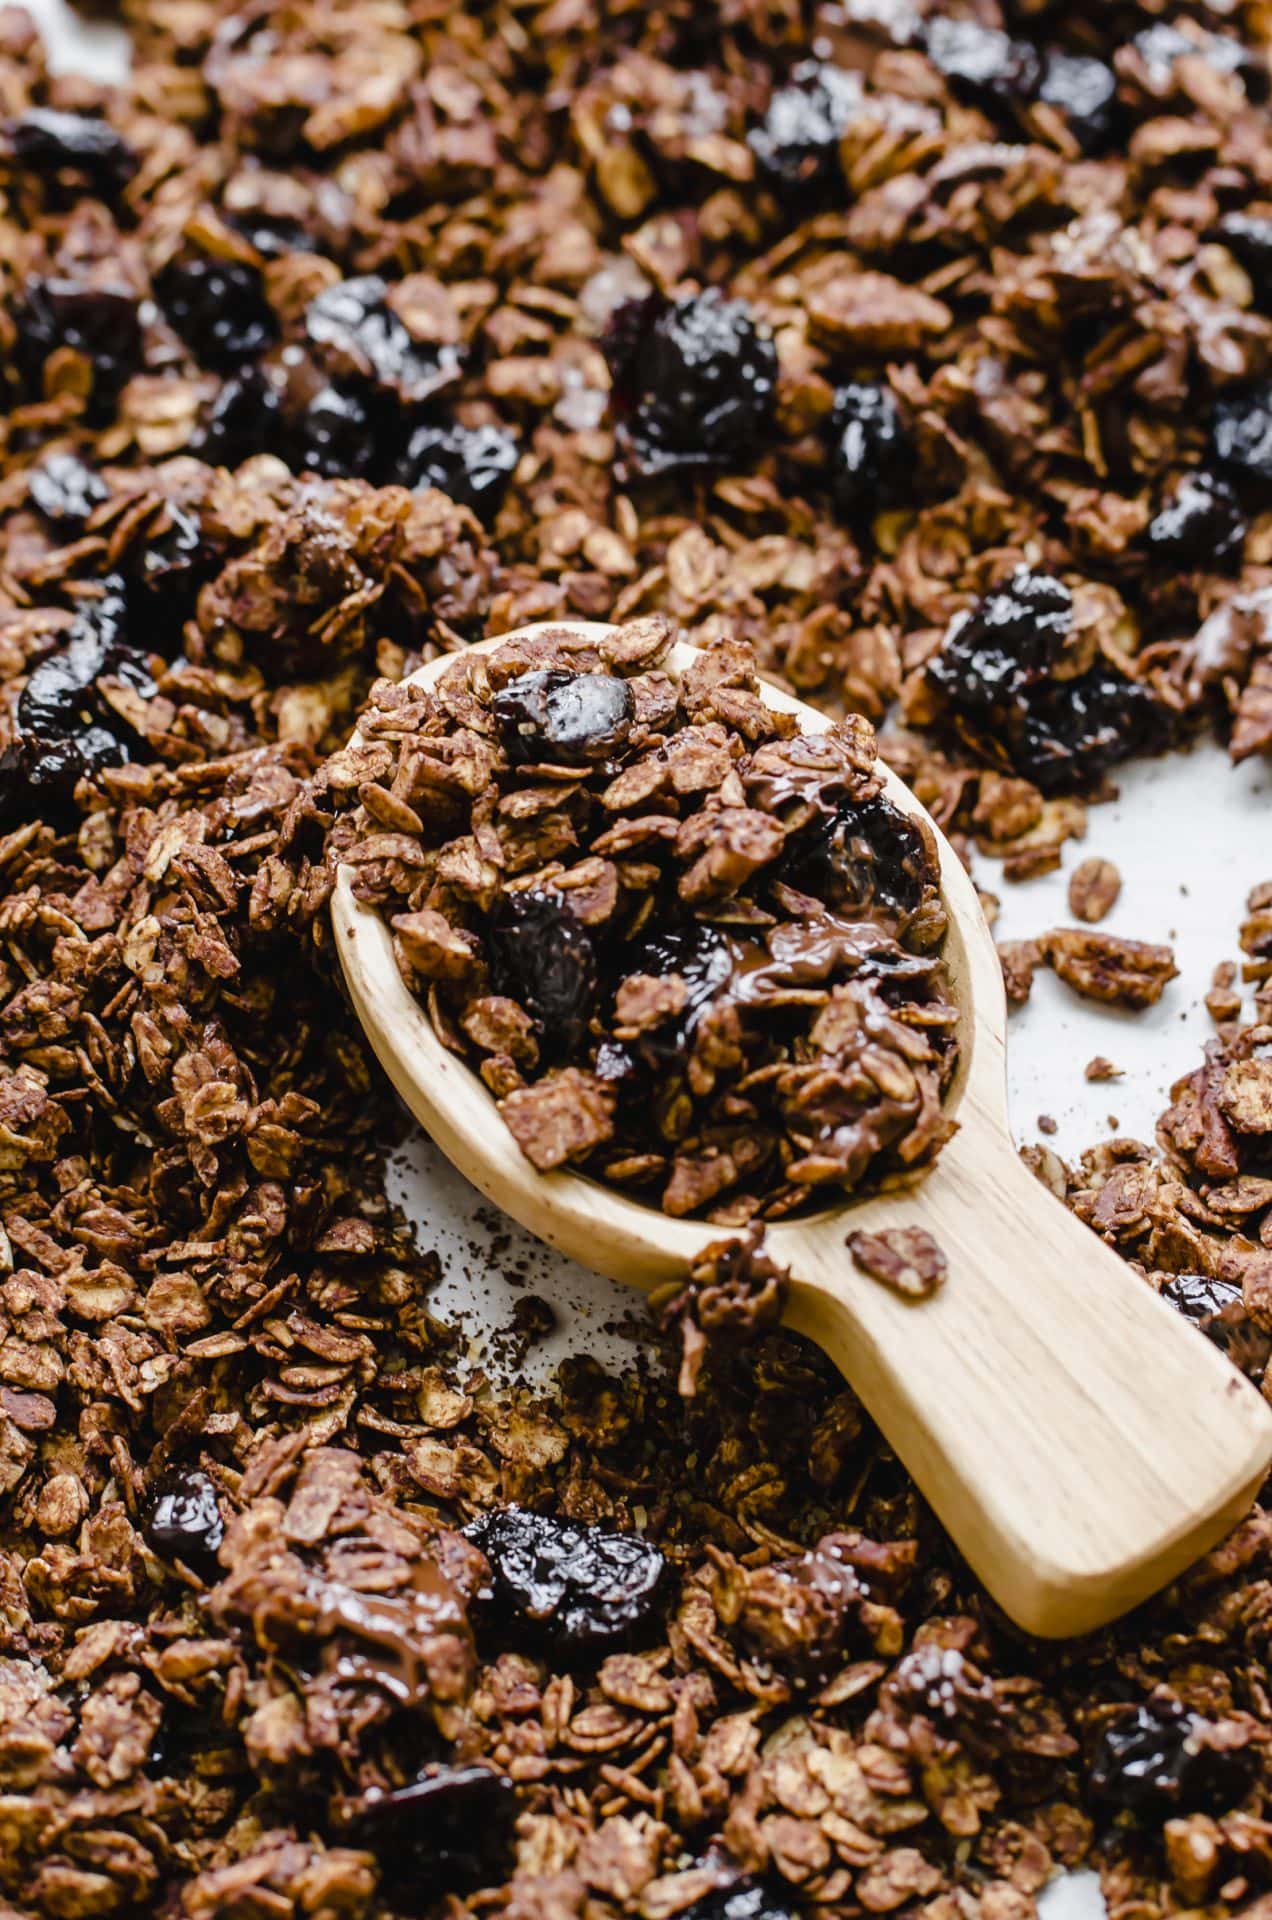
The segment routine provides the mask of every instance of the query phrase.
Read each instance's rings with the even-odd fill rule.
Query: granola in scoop
[[[540,1172],[572,1163],[681,1215],[700,1212],[723,1224],[785,1214],[822,1189],[898,1178],[926,1165],[953,1128],[940,1106],[957,1062],[956,1020],[939,955],[947,925],[931,831],[887,797],[869,723],[855,716],[812,734],[762,699],[750,648],[721,637],[677,676],[667,671],[673,628],[658,615],[598,635],[550,627],[456,659],[429,688],[383,682],[373,689],[355,744],[329,761],[317,787],[342,808],[329,839],[330,858],[351,868],[355,895],[388,919],[402,976],[427,1006],[439,1039],[475,1062],[521,1150]]]
[[[1067,1646],[1019,1635],[972,1580],[852,1393],[819,1353],[773,1324],[781,1276],[718,1248],[673,1318],[671,1361],[619,1376],[581,1356],[541,1395],[485,1377],[429,1307],[440,1266],[387,1201],[382,1150],[399,1122],[332,978],[326,931],[332,793],[315,779],[380,678],[533,620],[667,618],[700,645],[727,637],[819,706],[892,724],[884,753],[947,830],[1017,879],[1056,868],[1121,759],[1213,720],[1238,760],[1272,749],[1272,186],[1268,166],[1268,14],[1258,0],[1134,0],[1070,10],[1031,0],[838,0],[590,6],[123,0],[137,61],[124,89],[53,71],[22,8],[0,8],[0,1897],[21,1920],[291,1920],[482,1912],[512,1920],[1030,1919],[1056,1870],[1093,1866],[1114,1920],[1264,1920],[1272,1907],[1268,1495],[1198,1567],[1125,1622]],[[1177,1087],[1157,1145],[1108,1141],[1072,1168],[1035,1149],[1037,1174],[1184,1316],[1270,1391],[1272,887],[1262,887],[1212,994],[1215,1042]],[[1079,983],[1151,999],[1174,964],[1161,949],[1127,957],[1085,926],[1007,956],[1015,993],[1056,953]],[[479,1008],[461,1042],[524,1066],[531,1037],[506,1009]],[[386,787],[363,800],[406,871],[419,841],[411,812]],[[442,917],[412,926],[417,951],[458,970],[469,951]]]

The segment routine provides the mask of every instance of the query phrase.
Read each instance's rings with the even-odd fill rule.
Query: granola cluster
[[[440,1268],[388,1203],[382,1158],[398,1120],[332,976],[325,908],[351,814],[325,772],[373,687],[384,752],[414,664],[533,621],[671,622],[718,661],[737,648],[833,713],[899,717],[884,752],[945,827],[1020,878],[1055,867],[1118,759],[1215,720],[1238,759],[1272,748],[1272,199],[1264,0],[800,0],[509,1],[124,0],[137,66],[122,91],[54,74],[21,7],[0,11],[0,1906],[23,1920],[362,1920],[481,1911],[501,1920],[1029,1919],[1056,1869],[1096,1867],[1113,1920],[1264,1920],[1272,1910],[1272,1517],[1267,1494],[1222,1545],[1131,1619],[1071,1645],[1030,1642],[995,1611],[834,1369],[776,1322],[783,1281],[755,1243],[716,1248],[666,1311],[670,1353],[621,1377],[580,1356],[541,1394],[488,1377],[428,1305]],[[1267,1392],[1272,1338],[1272,886],[1261,888],[1208,998],[1217,1034],[1149,1145],[1115,1139],[1070,1167],[1035,1149],[1038,1175]],[[1112,881],[1098,874],[1041,956],[1087,991],[1142,1003],[1174,963],[1093,930]],[[866,1269],[912,1293],[940,1284],[931,1247],[857,1244]],[[378,777],[349,792],[410,862],[421,815]],[[515,1020],[491,1048],[537,1088]],[[565,843],[519,872],[612,859]]]
[[[430,688],[379,682],[361,719],[358,743],[329,760],[320,781],[335,807],[357,805],[330,833],[330,857],[353,870],[355,895],[389,917],[399,966],[446,1045],[473,1058],[520,1148],[540,1172],[571,1162],[681,1215],[705,1211],[721,1225],[786,1214],[830,1182],[846,1189],[909,1173],[928,1162],[952,1129],[939,1104],[957,1063],[956,1010],[947,997],[939,952],[946,925],[930,831],[885,796],[870,724],[856,716],[813,736],[763,700],[750,647],[719,638],[679,676],[664,670],[674,629],[653,615],[600,636],[551,628],[458,657]]]

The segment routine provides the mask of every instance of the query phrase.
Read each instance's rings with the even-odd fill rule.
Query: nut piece
[[[1004,941],[998,945],[998,953],[1003,972],[1005,991],[1010,1006],[1024,1005],[1030,997],[1036,968],[1044,960],[1038,942],[1031,940]]]
[[[1077,992],[1096,1001],[1140,1009],[1156,1004],[1169,981],[1178,975],[1171,947],[1073,929],[1057,929],[1043,935],[1038,945],[1056,974]]]
[[[907,1298],[920,1299],[932,1295],[944,1282],[948,1269],[946,1257],[935,1239],[924,1228],[887,1229],[879,1233],[859,1232],[849,1235],[846,1242],[855,1264],[863,1271]]]
[[[610,1089],[597,1077],[571,1067],[551,1074],[533,1085],[514,1091],[501,1103],[500,1111],[523,1153],[539,1171],[551,1171],[571,1159],[580,1158],[613,1137],[613,1101]]]
[[[1097,1055],[1088,1061],[1084,1070],[1085,1079],[1090,1082],[1105,1082],[1122,1077],[1123,1070],[1118,1067],[1109,1059],[1102,1055]]]
[[[1104,919],[1114,906],[1121,892],[1121,877],[1118,868],[1110,861],[1095,857],[1082,861],[1075,869],[1069,880],[1068,899],[1070,911],[1077,918],[1087,923],[1096,923]]]

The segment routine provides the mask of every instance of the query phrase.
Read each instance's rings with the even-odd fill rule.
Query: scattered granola
[[[666,1212],[734,1223],[786,1214],[827,1183],[851,1189],[928,1163],[952,1130],[940,1104],[957,1062],[956,1019],[939,956],[946,924],[930,832],[886,797],[869,722],[855,716],[810,736],[761,698],[752,649],[721,634],[677,680],[664,669],[674,629],[655,615],[611,630],[549,628],[455,660],[432,688],[378,682],[354,744],[333,756],[319,782],[337,810],[329,857],[351,864],[356,895],[391,921],[400,969],[446,1044],[470,1053],[523,1153],[542,1172],[570,1163],[658,1201]]]
[[[1084,1071],[1084,1078],[1090,1082],[1105,1082],[1122,1077],[1123,1070],[1105,1055],[1095,1055],[1087,1062]]]
[[[1140,1010],[1157,1003],[1169,982],[1179,974],[1171,947],[1076,929],[1058,929],[1043,935],[1038,944],[1047,962],[1060,979],[1084,997]]]
[[[877,1233],[859,1231],[848,1234],[847,1244],[857,1267],[907,1297],[917,1299],[928,1297],[942,1285],[949,1271],[946,1256],[932,1235],[922,1228],[885,1229]]]
[[[1103,920],[1112,909],[1120,895],[1122,883],[1120,872],[1113,863],[1101,858],[1092,858],[1080,862],[1071,875],[1068,888],[1068,906],[1074,917],[1089,924]]]

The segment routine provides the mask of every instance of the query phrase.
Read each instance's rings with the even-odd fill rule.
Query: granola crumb
[[[1115,864],[1103,858],[1090,858],[1081,862],[1073,871],[1068,885],[1068,905],[1074,917],[1086,923],[1097,923],[1106,917],[1118,900],[1122,887],[1121,875]]]
[[[1084,1078],[1090,1082],[1105,1082],[1121,1078],[1124,1071],[1104,1055],[1095,1055],[1087,1062],[1084,1071]]]

